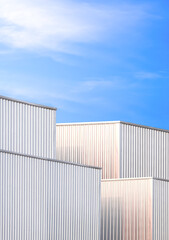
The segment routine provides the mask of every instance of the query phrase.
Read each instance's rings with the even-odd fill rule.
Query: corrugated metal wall
[[[102,207],[101,214],[102,212],[101,221],[101,240],[152,240],[152,179],[126,179],[124,180],[103,180],[102,183],[101,197]],[[159,240],[163,240],[163,238],[156,238]]]
[[[127,177],[146,177],[151,176],[153,177],[169,179],[169,132],[165,131],[162,131],[154,129],[142,127],[136,125],[132,125],[126,124],[121,123],[120,150],[121,155],[120,156],[120,177],[126,178]]]
[[[11,154],[0,151],[0,239],[5,240],[57,240],[100,240],[99,231],[100,233],[100,192],[101,170],[79,166],[53,161],[49,161],[32,157]]]
[[[137,125],[120,122],[101,122],[103,123],[57,124],[56,127],[56,155],[57,159],[69,161],[102,167],[102,179],[121,178],[146,177],[153,177],[169,179],[169,132]]]
[[[71,161],[73,162],[102,167],[102,178],[118,178],[119,176],[119,131],[119,127],[120,129],[119,123],[115,123],[111,124],[104,123],[88,124],[66,124],[61,125],[57,124],[56,127],[56,158],[59,160]]]
[[[153,206],[153,240],[168,240],[169,238],[169,181],[155,180],[153,180],[153,199],[154,197]]]
[[[55,158],[56,156],[56,130],[55,126],[56,122],[56,110],[45,107],[41,107],[34,105],[11,100],[0,96],[0,149],[12,151],[20,153],[29,154],[42,157]]]

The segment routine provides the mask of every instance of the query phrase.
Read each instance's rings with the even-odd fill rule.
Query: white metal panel
[[[169,182],[167,181],[157,180],[153,180],[153,224],[153,240],[168,240],[169,238]]]
[[[102,204],[101,217],[101,240],[168,240],[169,238],[169,181],[161,179],[143,178],[131,179],[102,180],[101,199]]]
[[[100,196],[101,174],[101,169],[97,169],[60,162],[21,155],[8,153],[0,151],[0,239],[7,240],[74,240],[100,240]]]
[[[102,203],[101,218],[101,240],[152,240],[152,179],[120,179],[118,180],[112,180],[102,181],[101,199]]]
[[[93,123],[56,124],[56,158],[60,160],[70,161],[102,167],[102,179],[121,178],[146,177],[153,177],[169,179],[169,160],[169,131],[133,124],[121,122],[103,122]]]
[[[119,178],[119,138],[120,134],[119,127],[120,129],[119,123],[108,124],[106,123],[98,123],[90,124],[83,123],[79,124],[56,124],[56,158],[59,160],[72,161],[78,163],[100,167],[102,167],[102,178]]]
[[[156,129],[144,127],[143,126],[131,125],[125,123],[121,123],[120,150],[120,177],[126,178],[127,177],[146,177],[150,176],[160,178],[169,179],[169,132],[164,130],[164,131]]]
[[[0,96],[0,149],[12,151],[25,154],[29,154],[42,157],[55,158],[56,156],[56,130],[55,126],[56,122],[56,109],[54,109],[42,106],[21,102]]]

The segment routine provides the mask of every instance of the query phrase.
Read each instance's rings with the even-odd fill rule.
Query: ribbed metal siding
[[[168,132],[136,126],[125,124],[121,124],[120,151],[121,152],[120,159],[120,177],[126,178],[127,177],[146,177],[151,176],[153,177],[169,179],[169,134]]]
[[[168,240],[169,238],[169,183],[168,181],[154,180],[153,181],[153,225],[153,240]]]
[[[102,212],[101,231],[101,240],[152,240],[152,179],[139,179],[133,180],[130,179],[126,180],[112,180],[102,181],[101,199],[102,203],[102,207],[101,214]],[[156,238],[159,240],[163,240],[163,238]]]
[[[0,239],[5,240],[72,240],[100,240],[99,231],[100,233],[100,192],[101,170],[83,167],[52,161],[46,161],[33,158],[0,152]]]
[[[49,109],[35,106],[14,101],[6,99],[0,98],[0,149],[12,151],[20,153],[33,155],[42,157],[55,158],[56,156],[56,147],[55,149],[56,141],[56,130],[55,126],[56,122],[56,111]]]
[[[102,178],[119,178],[119,127],[120,129],[119,123],[115,124],[95,124],[61,125],[56,125],[56,158],[59,160],[71,161],[77,163],[102,167]]]
[[[116,123],[110,122],[112,123],[102,122],[104,123],[74,124],[56,125],[56,129],[57,133],[56,138],[56,159],[69,161],[102,167],[102,179],[121,178],[146,177],[153,177],[169,179],[169,160],[169,132],[137,125],[124,123],[120,122]]]

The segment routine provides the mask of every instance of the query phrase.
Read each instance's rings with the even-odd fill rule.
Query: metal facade
[[[108,124],[106,123],[102,123],[90,124],[83,123],[79,124],[56,124],[56,158],[59,160],[72,161],[78,163],[100,167],[102,167],[102,178],[119,178],[119,147],[120,127],[119,123]]]
[[[10,153],[0,150],[0,239],[7,240],[57,240],[100,240],[100,198],[101,176],[101,169],[91,168],[63,162],[57,162],[56,160],[42,159],[31,156]]]
[[[102,208],[101,212],[102,216],[101,225],[101,240],[169,240],[169,223],[168,219],[169,213],[169,182],[157,179],[147,178],[141,178],[139,179],[129,179],[107,180],[102,180],[102,187],[101,194]]]
[[[39,105],[32,104],[0,96],[0,149],[38,156],[42,157],[55,158],[56,156],[56,130],[55,126],[56,122],[56,109]]]
[[[70,161],[102,167],[103,170],[102,175],[102,179],[121,178],[146,177],[153,177],[169,179],[169,131],[133,124],[121,122],[98,122],[96,123],[59,124],[56,125],[56,157],[60,160]]]
[[[127,123],[121,123],[121,127],[120,131],[121,133],[120,140],[121,138],[120,145],[120,154],[121,152],[120,159],[121,163],[120,164],[121,168],[120,169],[121,171],[120,176],[125,178],[128,177],[146,177],[151,176],[159,178],[169,179],[169,131],[162,130],[144,127],[144,126],[125,124]]]
[[[153,206],[153,240],[168,240],[169,238],[169,181],[159,180],[154,179],[153,182],[153,199],[154,197]]]

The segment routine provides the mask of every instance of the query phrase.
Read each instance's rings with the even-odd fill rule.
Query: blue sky
[[[164,0],[156,1],[126,1],[92,0],[88,1],[46,0],[0,0],[0,94],[29,101],[58,107],[57,122],[104,121],[119,120],[169,129],[169,41],[169,2]]]

